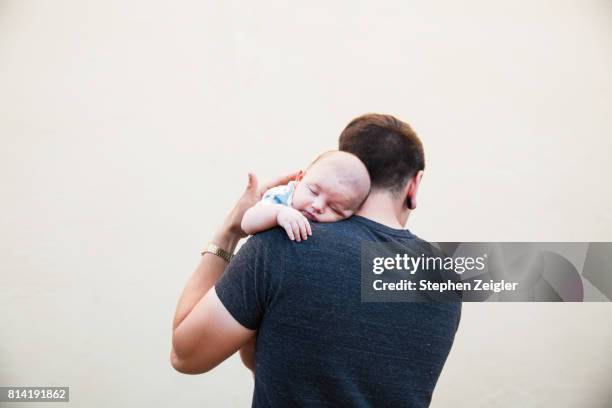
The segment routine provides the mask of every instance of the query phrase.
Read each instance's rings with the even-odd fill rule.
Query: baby
[[[354,214],[368,196],[370,188],[370,179],[365,165],[355,156],[349,153],[340,151],[329,151],[316,158],[304,172],[299,173],[296,180],[286,185],[272,188],[265,192],[260,202],[245,212],[241,224],[242,229],[250,235],[278,226],[283,227],[291,240],[302,241],[312,234],[309,221],[322,222],[333,222],[345,219]]]

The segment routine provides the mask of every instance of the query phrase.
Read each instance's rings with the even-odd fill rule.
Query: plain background
[[[392,113],[412,125],[424,141],[428,161],[417,208],[408,222],[409,230],[430,241],[612,241],[612,114],[612,3],[607,0],[451,1],[252,2],[60,1],[0,0],[0,232],[1,263],[0,284],[0,385],[71,386],[71,406],[103,407],[118,406],[251,406],[252,380],[235,355],[208,375],[187,376],[174,372],[169,362],[172,317],[179,294],[198,263],[201,248],[245,186],[247,170],[254,170],[263,180],[306,166],[319,152],[336,147],[338,134],[351,118],[366,112]],[[612,399],[612,305],[608,303],[577,304],[465,304],[460,330],[435,392],[432,407],[609,407]]]

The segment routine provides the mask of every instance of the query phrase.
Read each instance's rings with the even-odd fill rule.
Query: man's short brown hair
[[[341,134],[339,140],[339,149],[356,155],[366,166],[370,175],[372,188],[388,189],[394,192],[399,192],[405,185],[408,180],[425,167],[424,151],[420,139],[408,124],[390,115],[376,114],[365,114],[354,119],[348,124]]]

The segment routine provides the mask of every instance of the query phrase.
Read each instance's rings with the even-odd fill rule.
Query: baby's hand
[[[307,218],[296,209],[289,207],[285,207],[280,210],[277,216],[277,224],[285,229],[290,239],[298,241],[306,240],[309,235],[312,235],[312,231]]]

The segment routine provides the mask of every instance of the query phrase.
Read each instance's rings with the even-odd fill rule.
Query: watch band
[[[221,248],[215,244],[211,243],[208,243],[201,253],[202,256],[206,253],[210,253],[220,257],[229,263],[232,259],[234,255]]]

